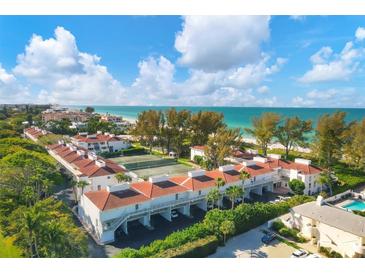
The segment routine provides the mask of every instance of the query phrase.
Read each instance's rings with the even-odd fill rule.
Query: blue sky
[[[242,16],[238,17],[220,16],[185,17],[177,16],[0,16],[0,103],[23,102],[47,102],[65,104],[138,105],[215,105],[240,106],[356,107],[365,107],[364,74],[365,38],[365,16],[307,16],[296,18],[285,16]]]

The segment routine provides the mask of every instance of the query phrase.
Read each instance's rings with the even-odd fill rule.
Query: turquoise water
[[[348,204],[343,206],[343,208],[345,208],[351,210],[365,211],[365,202],[361,201],[354,201]]]
[[[285,116],[298,116],[302,119],[310,119],[315,123],[319,116],[328,113],[333,113],[338,110],[347,112],[347,121],[356,120],[362,120],[365,116],[365,109],[355,108],[340,108],[336,109],[332,108],[286,108],[254,107],[174,107],[178,110],[187,109],[193,112],[197,112],[200,110],[222,112],[224,116],[226,124],[230,127],[251,127],[251,121],[254,116],[258,116],[264,112],[275,112]],[[96,112],[101,113],[108,113],[122,116],[128,119],[136,119],[139,112],[150,109],[161,110],[169,109],[171,107],[165,106],[94,106]],[[85,106],[69,106],[76,108],[85,108]]]

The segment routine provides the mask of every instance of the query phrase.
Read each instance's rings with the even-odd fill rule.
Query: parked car
[[[176,210],[172,210],[171,213],[171,217],[174,218],[178,217],[179,216],[177,211]]]
[[[302,249],[301,249],[294,251],[291,256],[291,258],[306,258],[309,254],[308,252]]]
[[[276,237],[275,234],[271,233],[269,233],[265,235],[261,238],[261,240],[264,244],[268,244],[273,241]]]
[[[315,254],[311,254],[305,258],[322,258],[319,254],[313,253]]]

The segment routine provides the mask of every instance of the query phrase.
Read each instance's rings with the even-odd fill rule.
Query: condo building
[[[63,119],[67,119],[71,121],[72,122],[85,122],[90,118],[92,114],[86,112],[76,111],[69,110],[65,108],[57,108],[55,109],[49,109],[45,111],[42,112],[42,121],[46,123],[50,121],[59,121]]]
[[[92,151],[97,153],[102,152],[115,152],[124,149],[129,148],[131,145],[128,139],[118,137],[113,134],[107,133],[103,134],[103,133],[99,131],[95,134],[81,133],[71,138],[71,142],[75,145],[83,148],[89,151]]]
[[[25,138],[31,139],[32,141],[37,142],[39,137],[45,136],[49,134],[49,132],[45,130],[39,128],[35,126],[30,127],[23,130]]]
[[[85,192],[80,199],[78,210],[79,216],[84,225],[101,244],[115,241],[115,231],[120,228],[128,235],[128,223],[137,220],[146,227],[151,227],[150,219],[152,215],[159,214],[171,222],[172,210],[177,210],[182,214],[189,216],[192,205],[205,210],[209,209],[206,197],[211,189],[215,188],[219,177],[225,181],[225,185],[218,190],[224,195],[225,189],[236,184],[244,189],[244,196],[237,199],[248,198],[252,194],[261,195],[266,191],[274,192],[278,189],[287,188],[288,179],[298,178],[307,182],[306,191],[314,191],[313,184],[309,187],[309,181],[314,179],[322,171],[303,159],[298,159],[294,162],[284,161],[277,155],[272,155],[268,158],[256,157],[252,160],[243,162],[237,165],[227,165],[211,171],[199,170],[191,171],[185,176],[172,177],[164,176],[151,177],[146,181],[130,183],[124,183],[107,187],[102,190]],[[243,170],[250,174],[250,178],[242,180],[240,175]]]

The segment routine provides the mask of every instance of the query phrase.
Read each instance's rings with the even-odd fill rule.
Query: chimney
[[[97,134],[102,134],[102,131],[97,131]]]
[[[167,175],[161,175],[159,176],[153,176],[149,177],[149,182],[152,183],[156,183],[160,182],[167,181],[169,180],[169,176]]]
[[[268,154],[269,157],[273,159],[277,159],[277,160],[281,159],[281,155],[279,154]]]
[[[97,155],[93,152],[89,152],[88,154],[88,158],[91,160],[97,160]]]
[[[101,167],[105,167],[106,165],[105,161],[98,159],[100,160],[96,160],[95,163],[97,166]]]
[[[115,192],[125,190],[130,188],[130,184],[128,183],[121,183],[123,184],[111,185],[106,187],[107,191],[110,192]]]
[[[190,171],[188,172],[188,176],[191,178],[202,176],[206,175],[205,174],[205,170],[193,170],[195,171]]]
[[[220,166],[219,169],[219,171],[224,172],[232,170],[234,170],[234,165],[223,165],[225,166]]]
[[[84,156],[85,155],[85,151],[83,150],[77,150],[77,154],[81,156]]]
[[[300,158],[296,158],[295,161],[295,163],[307,165],[309,165],[307,166],[311,165],[311,160]]]
[[[262,163],[266,163],[267,162],[267,158],[261,157],[259,156],[257,156],[253,158],[253,162],[254,161]]]

